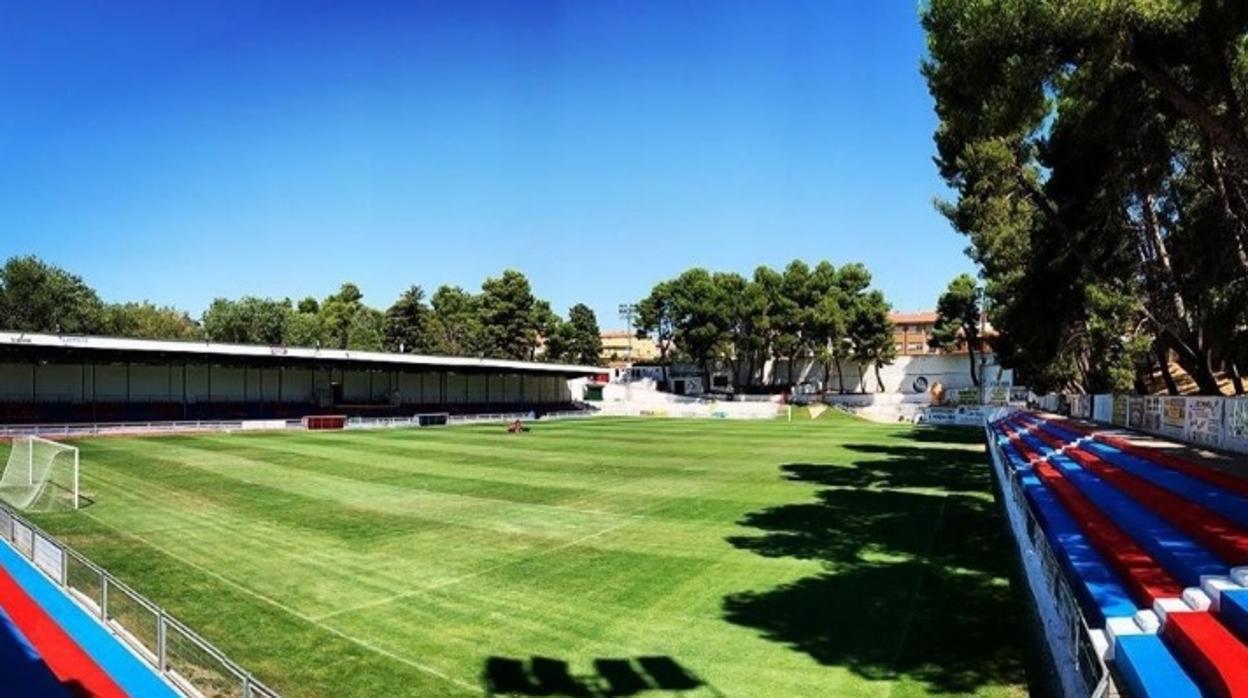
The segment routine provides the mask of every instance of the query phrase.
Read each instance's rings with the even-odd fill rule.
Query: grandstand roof
[[[203,341],[178,341],[135,339],[94,336],[60,335],[0,331],[0,351],[12,348],[35,354],[41,349],[72,353],[97,352],[103,357],[124,354],[154,355],[167,360],[172,355],[207,358],[289,360],[319,362],[339,362],[356,364],[399,365],[479,372],[492,370],[565,375],[589,375],[607,371],[601,367],[480,358],[439,356],[331,349],[219,343]]]

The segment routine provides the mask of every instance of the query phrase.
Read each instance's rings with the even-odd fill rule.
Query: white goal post
[[[52,510],[75,509],[79,508],[79,475],[80,457],[78,448],[35,436],[15,436],[12,440],[7,463],[0,477],[0,498],[18,510]]]

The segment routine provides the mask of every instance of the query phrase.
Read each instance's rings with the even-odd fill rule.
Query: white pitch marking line
[[[530,555],[428,585],[362,604],[341,609],[313,617],[316,620],[325,620],[345,614],[377,607],[407,598],[440,589],[520,563],[529,561],[542,556],[580,544],[606,534],[611,533],[646,518],[640,515],[630,515],[634,517],[609,527],[552,547],[540,550]]]
[[[349,635],[319,621],[316,617],[310,616],[222,575],[211,569],[183,557],[139,536],[119,529],[100,519],[89,512],[84,512],[89,517],[122,535],[139,541],[186,565],[251,596],[347,641],[465,689],[475,695],[481,688],[450,676],[439,670],[396,654],[362,639]]]

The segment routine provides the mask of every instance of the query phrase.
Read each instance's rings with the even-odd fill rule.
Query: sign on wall
[[[1161,398],[1153,396],[1149,396],[1144,398],[1144,409],[1142,425],[1142,429],[1149,432],[1158,433],[1161,431],[1162,414],[1162,402]]]
[[[955,416],[956,412],[953,408],[941,407],[931,407],[926,412],[926,420],[928,424],[937,425],[950,425],[955,424]]]
[[[1112,397],[1111,422],[1116,425],[1124,427],[1128,425],[1129,399],[1126,395],[1116,395]]]
[[[1161,424],[1160,433],[1173,438],[1184,438],[1187,427],[1186,409],[1187,397],[1167,397],[1162,400],[1161,413]]]
[[[1145,398],[1141,397],[1130,397],[1128,400],[1128,419],[1127,426],[1134,429],[1143,429],[1145,409]]]
[[[1012,385],[1012,381],[1005,381],[1000,380],[990,382],[985,386],[984,399],[984,404],[992,406],[1004,406],[1008,404]]]
[[[1223,447],[1233,451],[1248,452],[1248,398],[1226,399],[1224,405],[1224,426]]]
[[[1186,399],[1187,432],[1186,438],[1193,443],[1214,447],[1220,445],[1223,402],[1223,398],[1197,397]]]
[[[1092,416],[1093,420],[1104,423],[1108,423],[1112,421],[1113,405],[1113,396],[1109,394],[1092,395]]]

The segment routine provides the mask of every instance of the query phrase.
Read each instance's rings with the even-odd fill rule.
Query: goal
[[[0,477],[0,498],[16,509],[43,511],[73,509],[79,508],[79,449],[35,436],[18,436],[13,438],[6,466]]]

